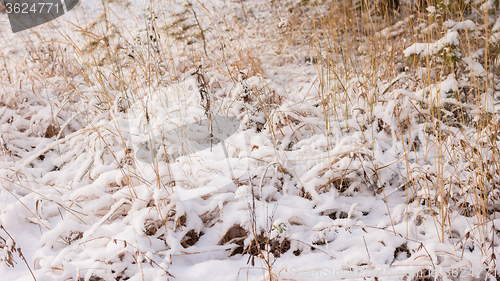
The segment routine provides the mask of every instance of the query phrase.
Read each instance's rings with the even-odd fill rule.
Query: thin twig
[[[186,1],[192,12],[194,16],[198,26],[200,30],[200,34],[203,41],[203,45],[205,54],[207,57],[208,55],[206,48],[206,42],[204,34],[203,29],[199,21],[196,13],[193,8],[192,4],[188,1]]]
[[[24,261],[30,272],[34,280],[36,281],[36,280],[35,276],[28,263],[26,259],[22,253],[21,248],[19,247],[16,249],[15,249],[18,253],[20,258]],[[3,226],[4,225],[0,225],[0,227],[10,238],[14,243],[15,246],[15,240],[13,238],[7,231]]]

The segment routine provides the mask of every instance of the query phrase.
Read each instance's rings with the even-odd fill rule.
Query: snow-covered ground
[[[430,42],[418,37],[399,46],[384,46],[381,56],[395,52],[399,65],[369,67],[371,43],[355,48],[348,41],[335,42],[353,51],[322,49],[323,35],[312,22],[328,14],[327,4],[310,5],[309,1],[232,1],[216,0],[147,2],[138,0],[101,2],[88,0],[58,20],[14,35],[9,28],[7,14],[1,14],[0,163],[0,280],[418,280],[418,274],[430,274],[446,280],[465,280],[494,278],[498,251],[498,203],[500,178],[498,142],[500,85],[495,67],[484,62],[484,49],[467,52],[458,48],[467,36],[496,42],[500,20],[494,11],[482,18],[478,9],[466,19],[447,20],[439,28],[442,36]],[[401,19],[377,34],[383,41],[402,34],[410,17]],[[430,26],[418,25],[414,32],[425,34]],[[427,67],[410,63],[429,59]],[[446,67],[447,58],[455,61],[452,70]],[[428,14],[439,13],[440,6]]]

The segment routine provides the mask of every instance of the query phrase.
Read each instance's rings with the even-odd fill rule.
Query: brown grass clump
[[[244,49],[246,50],[239,50],[235,59],[231,67],[231,72],[234,78],[240,78],[236,80],[251,78],[250,77],[263,74],[262,63],[258,57],[254,53],[252,50]]]

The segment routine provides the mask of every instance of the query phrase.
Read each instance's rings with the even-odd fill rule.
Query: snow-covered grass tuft
[[[330,280],[348,277],[355,280],[423,280],[433,274],[444,280],[460,275],[460,280],[493,278],[497,273],[500,168],[499,133],[500,128],[499,1],[433,1],[433,6],[416,7],[412,1],[377,1],[263,1],[175,0],[155,3],[140,1],[85,2],[59,20],[18,34],[2,29],[0,112],[0,272],[5,280]],[[5,24],[8,15],[0,14]]]

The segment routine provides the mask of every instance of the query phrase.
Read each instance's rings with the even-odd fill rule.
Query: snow
[[[498,17],[491,30],[492,32],[496,32],[500,31],[500,17]]]
[[[459,22],[458,23],[450,19],[442,24],[450,29],[461,31],[464,30],[472,31],[476,30],[476,25],[472,20],[468,20]]]
[[[484,76],[486,75],[486,71],[482,65],[476,61],[469,57],[465,57],[464,60],[467,63],[469,71],[471,71],[472,75],[477,76]]]
[[[437,54],[446,47],[459,44],[459,35],[457,31],[449,31],[442,38],[437,41],[433,43],[415,43],[409,47],[405,49],[403,53],[407,57],[413,55],[420,55],[420,57],[424,58],[428,56],[433,56]]]
[[[477,124],[497,121],[499,93],[494,87],[482,92],[477,85],[499,79],[482,65],[484,53],[457,53],[459,69],[453,74],[432,65],[413,66],[406,63],[396,75],[381,75],[383,66],[368,75],[357,71],[345,71],[341,54],[328,54],[335,63],[326,73],[321,73],[324,55],[299,37],[311,26],[298,21],[287,5],[309,9],[301,3],[277,3],[271,10],[269,1],[164,1],[151,8],[149,1],[132,0],[127,6],[119,1],[106,2],[108,12],[104,14],[102,1],[86,1],[52,24],[13,35],[7,27],[7,15],[0,14],[4,69],[0,73],[0,187],[0,274],[4,280],[33,280],[30,269],[38,280],[116,280],[269,280],[271,274],[279,280],[374,280],[409,280],[424,268],[447,277],[450,271],[462,268],[484,273],[490,253],[497,253],[498,246],[486,238],[500,222],[467,215],[466,201],[474,210],[479,190],[488,201],[498,199],[498,190],[489,187],[489,180],[498,178],[493,160],[498,155],[488,144],[495,143],[494,126],[483,129]],[[464,30],[482,32],[482,24],[470,20],[458,21],[444,21],[445,32],[441,39],[404,48],[386,47],[401,57],[418,56],[422,58],[437,56],[445,49],[459,49]],[[379,39],[404,36],[404,28],[414,19],[411,15],[378,32]],[[251,254],[251,245],[262,228],[269,244],[261,256]],[[364,44],[352,64],[368,65],[371,47]],[[458,108],[475,118],[461,127],[453,126],[453,114],[460,115]],[[235,224],[248,232],[242,236],[223,242],[223,238]],[[289,242],[289,251],[272,252],[272,244]],[[499,19],[495,20],[491,41],[498,40]],[[11,251],[16,265],[10,268],[5,261]],[[445,202],[447,209],[442,214],[436,202]],[[26,263],[12,248],[15,244],[26,259]],[[476,188],[476,180],[484,180],[485,189]],[[238,246],[248,252],[230,255]],[[203,93],[212,97],[209,110]],[[153,41],[156,30],[163,37]]]
[[[426,6],[426,10],[430,13],[428,14],[434,14],[438,11],[437,10],[434,6],[429,6],[427,8]]]

